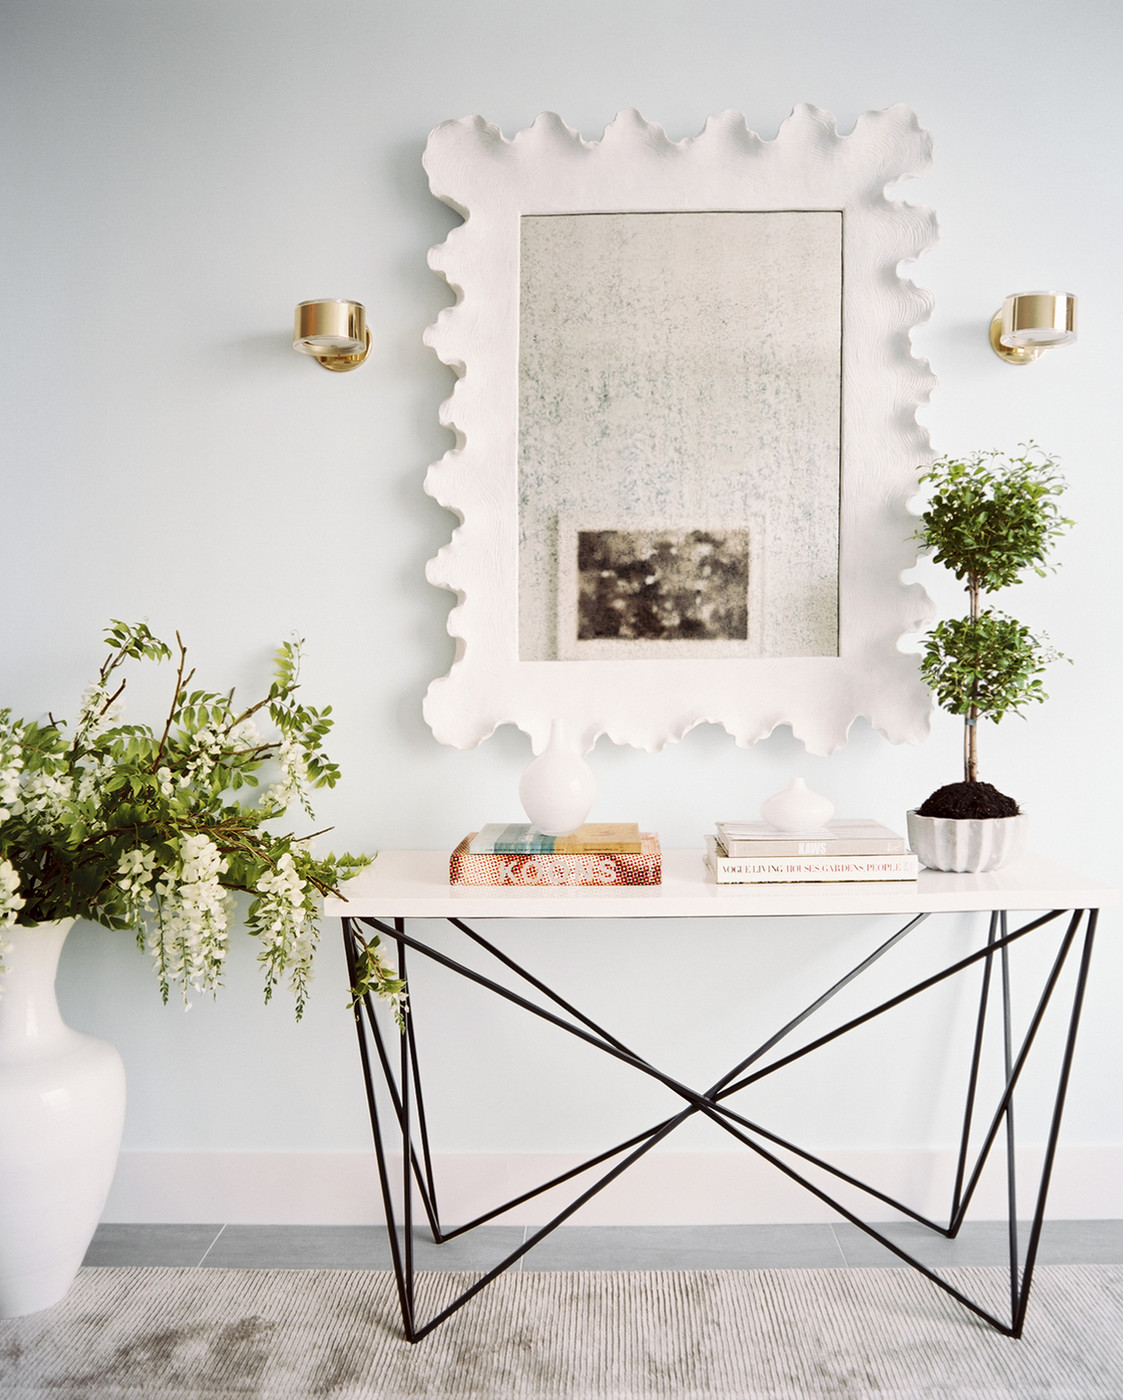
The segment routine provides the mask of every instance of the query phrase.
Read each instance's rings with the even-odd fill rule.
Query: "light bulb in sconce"
[[[357,302],[345,300],[320,299],[301,302],[296,307],[293,344],[295,349],[314,358],[325,368],[334,372],[348,371],[363,363],[367,357],[371,342],[363,305]]]
[[[1009,364],[1026,364],[1037,360],[1045,350],[1072,343],[1077,337],[1076,320],[1077,298],[1068,293],[1038,291],[1008,295],[990,323],[989,337],[991,345],[997,355]]]

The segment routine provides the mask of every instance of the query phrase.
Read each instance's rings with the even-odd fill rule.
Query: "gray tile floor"
[[[900,1258],[852,1224],[661,1227],[561,1227],[528,1252],[515,1267],[531,1270],[680,1270],[730,1268],[785,1268],[904,1267]],[[87,1266],[189,1266],[194,1267],[388,1269],[392,1261],[384,1229],[373,1226],[166,1224],[100,1224],[85,1260]],[[910,1222],[881,1227],[888,1237],[932,1267],[1003,1265],[1008,1262],[1007,1228],[1001,1221],[965,1225],[958,1239],[950,1242]],[[437,1247],[422,1231],[415,1234],[415,1261],[417,1268],[473,1271],[491,1268],[533,1233],[530,1227],[485,1226]],[[1037,1259],[1042,1264],[1123,1264],[1123,1220],[1046,1222]]]

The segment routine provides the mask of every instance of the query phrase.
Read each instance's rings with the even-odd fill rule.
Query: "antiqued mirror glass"
[[[836,656],[838,652],[838,542],[840,475],[842,238],[840,211],[528,215],[521,219],[519,315],[519,660],[528,661],[608,657],[751,657]]]

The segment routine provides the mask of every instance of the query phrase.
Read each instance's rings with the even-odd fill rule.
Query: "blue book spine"
[[[555,847],[555,838],[538,831],[528,823],[502,825],[493,823],[481,830],[468,847],[472,853],[553,854]]]

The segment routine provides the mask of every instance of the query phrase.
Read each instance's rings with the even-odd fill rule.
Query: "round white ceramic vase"
[[[585,821],[596,795],[596,780],[589,765],[579,753],[565,744],[559,724],[555,721],[552,725],[548,744],[523,773],[519,787],[520,800],[531,823],[539,830],[548,835],[562,835],[573,831]]]
[[[834,814],[834,805],[828,798],[809,789],[804,779],[800,777],[793,779],[787,788],[765,800],[760,809],[760,818],[777,829],[795,833],[815,830],[824,826]]]
[[[49,1307],[65,1295],[79,1268],[104,1207],[116,1165],[124,1123],[125,1075],[121,1057],[113,1046],[64,1024],[55,995],[55,974],[65,939],[73,919],[29,927],[16,926],[0,930],[7,971],[0,976],[0,1317],[17,1317]]]

